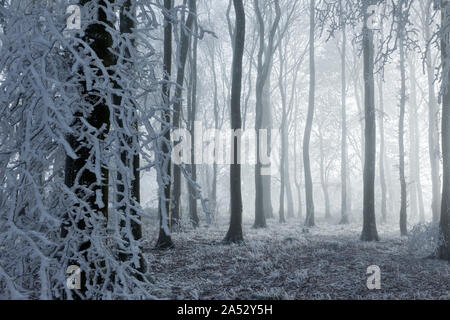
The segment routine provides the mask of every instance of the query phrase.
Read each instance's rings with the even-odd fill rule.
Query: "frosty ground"
[[[423,253],[413,252],[408,248],[408,238],[400,237],[398,229],[390,225],[379,225],[378,229],[381,241],[374,243],[365,243],[358,240],[362,228],[358,222],[346,226],[318,221],[317,227],[312,228],[306,233],[302,231],[302,223],[297,219],[293,218],[286,223],[280,225],[277,220],[268,220],[268,229],[253,230],[251,221],[244,221],[244,231],[245,243],[241,245],[225,245],[220,242],[228,229],[225,220],[208,227],[204,225],[197,229],[187,228],[181,233],[174,233],[173,238],[176,248],[168,251],[155,251],[151,249],[156,241],[157,229],[154,224],[147,229],[148,235],[145,250],[152,279],[155,281],[153,294],[156,298],[167,299],[450,299],[450,263],[425,257]],[[368,290],[366,285],[367,277],[366,272],[369,265],[378,265],[381,270],[381,290]]]

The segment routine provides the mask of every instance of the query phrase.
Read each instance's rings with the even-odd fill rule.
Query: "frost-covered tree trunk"
[[[442,110],[442,144],[443,166],[443,183],[441,208],[440,227],[441,242],[439,248],[439,256],[441,259],[450,260],[450,65],[449,61],[450,57],[450,3],[445,0],[441,0],[441,47],[443,87]]]
[[[67,187],[72,189],[79,199],[83,199],[87,210],[102,214],[105,218],[104,229],[108,218],[108,200],[109,170],[101,163],[99,158],[93,159],[95,167],[100,168],[101,179],[99,180],[98,173],[88,169],[90,159],[94,150],[93,145],[85,138],[73,135],[69,135],[67,140],[77,157],[67,155],[65,169],[65,183]],[[88,81],[81,76],[82,80],[81,84],[83,101],[80,111],[75,112],[72,127],[75,132],[79,132],[85,120],[95,131],[100,145],[110,130],[110,107],[98,91],[90,88]],[[108,32],[107,27],[113,27],[113,22],[109,20],[107,15],[102,6],[106,6],[109,1],[99,1],[97,10],[97,20],[87,27],[83,39],[95,53],[105,67],[110,68],[116,64],[117,58],[111,51],[113,44],[112,35]],[[83,217],[72,217],[70,211],[63,225],[62,237],[66,236],[75,220],[78,229],[89,235],[92,230],[93,226],[89,225]],[[92,239],[86,239],[77,250],[84,255],[85,260],[89,262],[88,250],[92,245]],[[86,293],[86,274],[83,270],[81,296]],[[98,70],[96,76],[100,78],[108,76]],[[80,5],[87,5],[90,0],[81,0]],[[91,268],[99,267],[92,263]],[[97,279],[100,283],[106,279]],[[73,261],[73,264],[78,264],[78,261]]]
[[[170,130],[167,129],[164,135],[165,142],[162,145],[162,152],[167,158],[167,164],[163,165],[161,169],[166,176],[166,180],[163,182],[164,186],[164,197],[163,201],[158,201],[159,205],[158,209],[160,221],[158,239],[156,244],[156,248],[163,249],[172,248],[174,245],[172,241],[169,229],[168,218],[171,206],[171,171],[170,148],[171,137]],[[172,15],[172,0],[164,0],[164,41],[163,66],[164,80],[162,86],[162,100],[166,108],[163,112],[162,117],[166,125],[171,124],[172,115],[169,109],[170,103],[170,86],[169,82],[171,77],[172,69]],[[172,221],[172,227],[176,226],[178,220]]]
[[[306,215],[305,224],[307,227],[311,227],[315,225],[314,218],[313,184],[312,180],[309,149],[313,120],[314,116],[315,94],[315,40],[315,0],[310,0],[310,21],[309,28],[310,26],[309,37],[310,40],[309,45],[309,71],[310,75],[309,90],[309,98],[308,109],[303,141],[303,152],[304,174],[305,184],[306,206]]]
[[[136,133],[134,136],[121,134],[121,141],[119,142],[121,151],[121,165],[125,166],[132,173],[131,186],[127,187],[128,182],[125,176],[119,172],[117,176],[118,183],[117,188],[117,202],[119,206],[118,210],[122,211],[125,216],[129,216],[129,222],[133,240],[124,238],[126,242],[142,240],[142,229],[141,218],[135,208],[127,208],[126,204],[122,204],[127,197],[133,202],[133,206],[137,207],[140,203],[140,173],[139,169],[140,165],[139,145],[137,111],[134,109],[129,116],[126,111],[122,113],[118,112],[116,119],[121,129],[124,130],[124,121],[120,118],[130,116],[132,119],[132,126]],[[120,9],[120,34],[129,41],[131,46],[135,47],[135,40],[132,34],[135,27],[136,9],[131,0],[125,0]],[[146,263],[141,253],[137,269],[144,274],[146,267]],[[124,59],[131,60],[130,48],[124,48]],[[127,228],[127,219],[123,219],[120,223],[122,228]],[[117,99],[116,104],[120,106],[122,98],[117,96],[113,99]],[[129,259],[131,255],[121,255],[121,258],[125,261]],[[132,72],[133,64],[128,62],[129,68],[129,72]],[[120,63],[126,65],[126,62],[120,61]]]
[[[193,24],[196,18],[195,16],[196,0],[188,0],[188,8],[189,12],[187,17],[186,24],[180,27],[180,40],[177,61],[177,76],[176,81],[177,85],[175,92],[174,111],[172,121],[172,125],[175,129],[180,127],[181,123],[180,123],[182,108],[183,87],[185,75],[185,68],[188,55]],[[173,189],[172,196],[171,219],[173,224],[178,224],[181,216],[181,170],[179,166],[173,166]],[[178,141],[174,141],[175,145]]]
[[[376,122],[374,94],[374,55],[373,32],[368,26],[367,22],[369,14],[368,9],[373,1],[364,1],[362,7],[364,17],[363,28],[363,37],[362,41],[363,51],[364,80],[365,96],[364,100],[365,108],[365,136],[363,184],[363,228],[361,236],[362,241],[379,241],[376,225],[375,208],[375,171],[376,149]]]
[[[406,70],[405,66],[404,29],[403,22],[400,22],[398,29],[400,60],[401,83],[400,96],[400,112],[398,128],[399,128],[398,134],[399,148],[399,172],[401,192],[400,221],[400,231],[402,236],[407,236],[407,190],[405,174],[405,161],[404,132],[405,104],[406,106]]]
[[[231,125],[233,131],[240,130],[242,125],[241,116],[242,61],[244,52],[245,38],[245,13],[242,0],[233,0],[236,18],[235,27],[235,34],[233,54],[232,77],[231,104]],[[230,167],[230,202],[231,216],[229,229],[225,237],[224,242],[229,243],[243,242],[242,223],[242,207],[241,184],[241,166],[238,162],[238,158],[240,151],[238,148],[240,145],[240,135],[233,135],[233,162]]]

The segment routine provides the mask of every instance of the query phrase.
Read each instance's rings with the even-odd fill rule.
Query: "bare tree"
[[[245,13],[242,0],[233,0],[236,18],[235,29],[235,34],[233,54],[232,77],[231,104],[231,126],[234,131],[240,130],[242,126],[241,115],[241,99],[242,63],[244,51],[245,37]],[[243,242],[242,225],[242,207],[241,184],[241,166],[238,162],[238,158],[240,153],[240,142],[241,136],[238,134],[233,136],[233,162],[230,167],[230,201],[231,217],[229,229],[225,237],[224,242],[229,243]]]
[[[431,167],[432,191],[432,210],[433,222],[437,223],[439,220],[441,201],[440,160],[441,156],[439,137],[439,125],[438,121],[439,111],[436,95],[434,81],[434,74],[435,64],[432,58],[432,46],[428,47],[428,43],[431,41],[432,33],[430,25],[432,24],[433,19],[432,8],[435,0],[419,1],[421,12],[421,25],[423,30],[424,40],[427,47],[425,50],[425,61],[428,84],[428,138],[429,156]]]
[[[441,210],[440,227],[441,241],[439,249],[439,256],[441,259],[450,260],[450,80],[450,70],[449,59],[450,43],[449,39],[450,31],[450,5],[448,1],[441,1],[441,19],[442,23],[441,28],[441,46],[443,86],[442,109],[442,144],[443,166],[443,184]]]
[[[262,128],[263,120],[263,90],[267,80],[272,62],[272,56],[276,47],[275,46],[274,41],[276,33],[281,16],[281,10],[279,0],[274,0],[276,15],[274,20],[270,28],[269,32],[267,48],[265,50],[265,25],[260,6],[259,0],[254,0],[254,8],[259,27],[259,40],[258,63],[257,73],[256,94],[256,117],[255,126],[257,140],[256,138],[257,159],[255,167],[255,219],[254,228],[262,228],[266,227],[266,219],[265,208],[263,204],[263,187],[261,171],[262,164],[261,163],[260,129]]]
[[[166,129],[164,136],[165,141],[162,145],[162,151],[167,159],[162,169],[168,179],[164,183],[164,201],[159,201],[159,207],[158,209],[160,221],[159,234],[156,245],[156,248],[161,249],[166,249],[174,247],[169,231],[165,222],[168,218],[171,206],[170,202],[171,196],[171,177],[170,144],[171,139],[170,130]],[[163,112],[162,118],[166,124],[171,124],[171,111],[169,110],[170,102],[170,85],[169,83],[172,71],[172,8],[172,0],[164,0],[164,8],[163,12],[164,18],[164,42],[163,65],[164,80],[162,86],[162,99],[166,108]],[[173,223],[178,224],[177,219]]]
[[[172,124],[173,128],[180,128],[180,121],[182,105],[183,87],[185,75],[185,68],[188,55],[193,25],[196,18],[195,14],[196,8],[196,0],[188,0],[188,7],[189,13],[185,25],[181,25],[180,36],[180,40],[177,61],[178,66],[176,82],[177,84],[175,91],[174,104],[174,111],[172,119]],[[179,166],[174,166],[173,179],[172,205],[171,210],[171,217],[172,227],[177,225],[181,216],[180,210],[181,210],[180,200],[181,194],[181,170]],[[174,143],[178,143],[175,140]]]
[[[369,6],[374,2],[369,0],[363,2],[362,7],[364,20],[363,25],[363,40],[362,38],[363,53],[365,100],[365,137],[363,185],[363,228],[361,236],[362,241],[379,241],[376,225],[375,208],[375,171],[376,149],[376,123],[374,93],[374,55],[373,32],[368,26]]]
[[[310,78],[309,91],[309,97],[308,110],[303,142],[303,154],[304,172],[305,184],[306,206],[306,217],[305,224],[307,227],[311,227],[315,225],[314,218],[313,186],[311,172],[309,148],[311,135],[312,125],[314,116],[315,96],[315,29],[315,0],[310,0],[310,25],[309,60],[310,58],[309,67]]]

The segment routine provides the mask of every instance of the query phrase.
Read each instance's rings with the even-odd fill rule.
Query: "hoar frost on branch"
[[[169,125],[158,115],[170,106],[161,102],[158,59],[153,43],[158,40],[154,33],[159,26],[157,13],[161,5],[141,0],[80,1],[82,16],[80,31],[65,30],[67,1],[8,0],[1,9],[0,63],[0,298],[44,299],[101,298],[111,299],[150,298],[151,280],[148,276],[140,253],[141,241],[138,233],[144,213],[132,189],[136,174],[145,170],[155,170],[159,187],[160,201],[164,201],[163,187],[168,178],[162,169],[170,156],[162,152],[163,136]],[[85,289],[80,291],[70,290],[66,287],[68,265],[78,265],[82,271]],[[122,25],[129,24],[127,30]]]

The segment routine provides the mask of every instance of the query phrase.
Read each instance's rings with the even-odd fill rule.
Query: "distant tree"
[[[198,45],[198,21],[195,17],[192,41],[192,47],[190,61],[191,65],[190,80],[190,95],[188,98],[188,105],[190,105],[190,110],[188,110],[189,129],[191,136],[191,163],[190,167],[191,171],[190,174],[193,181],[197,181],[197,168],[195,164],[195,139],[196,139],[194,127],[194,122],[196,121],[197,105],[197,67]],[[199,219],[197,209],[197,191],[195,187],[192,183],[188,183],[189,199],[189,217],[194,228],[199,227]],[[195,16],[197,15],[197,10],[195,2],[192,9]]]
[[[311,227],[315,225],[314,216],[313,186],[312,180],[309,150],[312,126],[314,117],[315,97],[315,41],[315,30],[316,26],[315,21],[315,0],[310,0],[310,28],[309,32],[310,36],[309,49],[310,47],[309,56],[310,61],[309,64],[310,81],[309,86],[309,97],[307,118],[303,140],[303,156],[304,170],[305,184],[306,206],[306,217],[305,224],[307,227]]]
[[[428,46],[428,44],[432,39],[432,31],[431,27],[433,20],[433,3],[436,3],[436,0],[425,0],[418,2],[420,6],[420,19],[423,32],[423,39],[426,45],[425,52],[425,60],[428,88],[428,140],[429,156],[431,167],[432,193],[432,212],[433,222],[438,223],[441,210],[441,182],[440,178],[441,154],[439,139],[439,109],[436,95],[434,78],[435,76],[435,60],[432,59],[432,46]]]
[[[263,198],[263,183],[261,171],[262,166],[261,162],[260,147],[260,129],[262,129],[263,119],[263,90],[266,84],[269,74],[272,62],[272,56],[276,47],[274,43],[276,33],[281,16],[281,10],[279,0],[274,0],[276,15],[273,22],[270,27],[266,48],[265,31],[265,24],[260,6],[260,0],[254,0],[254,8],[258,23],[259,29],[259,50],[258,52],[256,90],[256,117],[255,126],[257,140],[256,138],[257,159],[255,167],[255,219],[254,228],[262,228],[266,227],[266,216]]]
[[[406,99],[406,72],[405,63],[406,65],[405,48],[406,43],[405,36],[406,18],[404,14],[403,7],[406,3],[402,0],[400,0],[397,7],[398,12],[397,15],[398,22],[397,23],[397,30],[399,42],[400,68],[401,78],[400,101],[400,112],[398,128],[399,150],[399,169],[401,192],[400,221],[400,231],[402,236],[407,236],[407,190],[405,174],[405,157],[404,134],[404,123]]]
[[[346,52],[347,38],[345,22],[343,21],[344,17],[344,8],[342,4],[342,0],[340,0],[339,3],[342,28],[342,48],[340,53],[341,55],[341,218],[340,223],[345,224],[349,223],[347,203],[348,205],[347,184],[349,179],[348,174],[348,166],[347,129],[347,119],[346,92],[347,88],[346,77]]]

